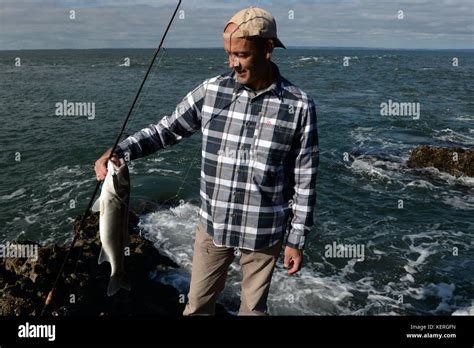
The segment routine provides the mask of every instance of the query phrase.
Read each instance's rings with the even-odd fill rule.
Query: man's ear
[[[274,47],[274,43],[272,39],[268,39],[266,42],[265,47],[265,57],[267,60],[271,60],[272,55],[275,45]]]

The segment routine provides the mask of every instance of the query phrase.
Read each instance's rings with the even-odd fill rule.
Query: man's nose
[[[239,68],[240,66],[240,62],[238,58],[239,57],[230,57],[229,60],[229,67],[232,68]]]

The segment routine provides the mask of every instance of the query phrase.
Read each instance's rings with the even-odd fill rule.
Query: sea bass
[[[126,162],[120,158],[120,167],[118,167],[110,160],[107,165],[108,171],[103,184],[100,196],[94,204],[92,211],[100,211],[99,229],[102,246],[98,262],[100,264],[105,261],[109,262],[111,266],[111,273],[107,293],[108,296],[112,296],[122,288],[130,291],[130,285],[125,272],[124,265],[124,248],[128,245],[130,241],[128,233],[128,222],[130,187],[129,172]]]

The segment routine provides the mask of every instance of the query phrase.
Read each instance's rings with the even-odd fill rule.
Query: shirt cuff
[[[117,156],[119,158],[125,158],[127,152],[128,154],[129,152],[123,149],[120,145],[121,144],[118,144],[115,149],[114,152]]]
[[[305,245],[305,236],[300,234],[296,234],[295,232],[290,232],[287,239],[286,245],[293,248],[301,250],[303,250]]]

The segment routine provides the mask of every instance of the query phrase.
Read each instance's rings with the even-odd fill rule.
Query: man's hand
[[[284,267],[288,269],[289,268],[288,272],[288,276],[296,273],[301,269],[303,258],[303,252],[304,251],[287,246],[286,245],[284,252]]]
[[[109,148],[95,163],[94,169],[96,174],[96,179],[99,181],[103,181],[105,178],[107,174],[107,160],[111,152],[112,148]],[[113,161],[112,162],[118,166],[120,166],[119,158],[114,153],[111,159]]]

